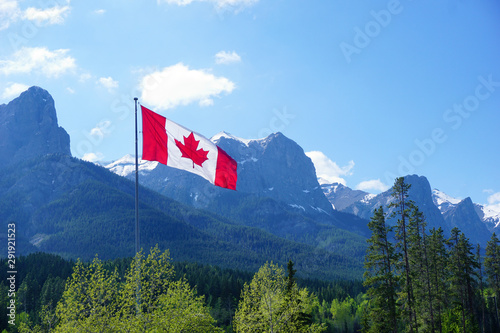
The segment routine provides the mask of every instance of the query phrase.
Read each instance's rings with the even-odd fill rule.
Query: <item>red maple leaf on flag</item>
[[[190,158],[193,162],[193,167],[194,169],[194,164],[198,164],[201,168],[204,161],[208,160],[207,156],[209,152],[202,149],[198,149],[199,140],[195,140],[193,132],[191,132],[187,138],[184,135],[184,144],[179,141],[175,139],[176,146],[181,150],[182,156],[180,157]]]

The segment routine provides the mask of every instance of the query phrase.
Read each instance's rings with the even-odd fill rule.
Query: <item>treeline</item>
[[[377,208],[368,226],[371,231],[365,261],[364,280],[325,281],[297,278],[294,262],[289,261],[286,268],[270,262],[263,265],[256,273],[186,262],[172,262],[168,251],[161,253],[156,246],[146,254],[141,252],[136,257],[102,261],[95,257],[92,262],[68,261],[52,254],[38,253],[18,258],[16,262],[16,325],[9,324],[7,314],[8,298],[7,259],[0,260],[0,318],[0,331],[5,332],[228,332],[333,332],[337,333],[360,332],[438,332],[489,333],[500,332],[498,302],[500,295],[500,241],[494,233],[485,250],[473,245],[461,231],[455,228],[447,238],[442,229],[426,229],[425,217],[408,197],[409,185],[404,183],[404,178],[397,178],[393,187],[393,197],[387,211]],[[395,221],[395,225],[389,226],[387,220]]]
[[[500,295],[500,243],[495,233],[487,244],[485,260],[481,259],[481,250],[479,246],[475,247],[457,227],[453,229],[449,238],[445,237],[442,228],[427,231],[425,218],[413,201],[408,198],[409,185],[404,183],[404,178],[397,178],[393,187],[393,198],[388,208],[392,211],[387,217],[382,207],[376,210],[369,224],[372,235],[368,240],[369,246],[365,260],[365,285],[369,288],[367,292],[368,302],[362,324],[363,332],[455,332],[500,332],[497,303]],[[387,225],[386,218],[393,218],[397,220],[396,225],[392,227]]]
[[[13,332],[49,332],[54,330],[60,320],[56,310],[71,279],[77,265],[81,265],[80,274],[84,268],[90,270],[93,263],[78,263],[66,260],[58,256],[44,253],[35,253],[17,259],[16,325],[8,325],[7,308],[9,303],[7,280],[7,259],[0,260],[0,267],[5,267],[0,272],[0,331]],[[172,281],[179,281],[185,279],[196,295],[203,296],[204,303],[214,321],[214,325],[226,332],[233,332],[235,315],[245,284],[250,284],[254,276],[253,272],[228,269],[188,262],[171,262]],[[293,276],[299,290],[307,289],[310,297],[311,320],[317,323],[325,323],[326,332],[345,332],[344,327],[350,331],[359,326],[362,302],[365,288],[360,280],[323,281],[314,279],[303,279]],[[116,272],[118,284],[124,284],[133,262],[133,257],[101,261],[102,271],[110,274]]]
[[[288,231],[280,237],[258,228],[239,224],[208,212],[183,205],[148,189],[140,187],[139,194],[143,201],[139,203],[141,218],[141,244],[146,250],[158,244],[162,249],[169,249],[175,260],[208,263],[216,266],[255,271],[260,267],[263,258],[284,264],[291,258],[295,261],[302,275],[326,280],[342,278],[347,279],[362,278],[362,255],[366,247],[365,238],[355,237],[342,229],[328,228],[329,233],[325,233],[307,240],[296,240]],[[79,258],[85,261],[91,261],[97,252],[102,260],[124,257],[132,257],[134,253],[134,197],[128,193],[129,189],[119,190],[128,185],[133,192],[133,184],[121,184],[120,177],[108,172],[109,179],[108,183],[89,180],[75,187],[68,195],[44,205],[33,215],[29,226],[19,222],[18,230],[29,230],[29,235],[38,234],[42,236],[38,251],[53,253],[58,253],[66,257]],[[343,238],[342,251],[334,250],[326,244]],[[101,178],[107,177],[95,166],[83,165],[87,171],[94,173]],[[321,247],[312,243],[316,238],[325,239]],[[25,243],[31,246],[29,250],[33,252],[33,247],[26,239]],[[308,265],[309,270],[302,267],[304,263]],[[282,231],[283,225],[274,228]],[[0,218],[1,214],[2,201],[0,201]],[[285,219],[284,215],[275,218]],[[20,203],[25,201],[16,197]],[[20,250],[19,253],[30,253]]]

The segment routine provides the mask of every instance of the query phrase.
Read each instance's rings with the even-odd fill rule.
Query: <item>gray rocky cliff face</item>
[[[53,99],[47,91],[41,88],[35,86],[30,88],[15,99],[6,105],[0,105],[0,168],[5,167],[23,161],[50,154],[60,154],[71,155],[70,148],[70,139],[68,134],[63,128],[58,126],[57,117]]]
[[[334,183],[330,184],[322,184],[321,187],[326,197],[332,204],[336,210],[343,211],[343,210],[356,202],[364,200],[366,201],[375,196],[363,191],[359,190],[354,190],[340,183]]]
[[[303,150],[297,143],[278,132],[273,134],[262,140],[252,140],[245,146],[239,141],[226,137],[220,137],[218,145],[236,159],[238,163],[238,185],[237,190],[242,192],[256,194],[272,198],[278,201],[286,203],[295,207],[302,207],[306,211],[323,211],[329,213],[333,212],[331,205],[325,197],[317,180],[315,169],[313,163],[305,154]]]
[[[451,228],[458,227],[465,235],[476,243],[480,243],[483,247],[489,241],[491,234],[476,212],[474,205],[471,199],[467,197],[445,213],[443,214],[446,222]]]
[[[331,204],[324,195],[316,177],[316,173],[313,163],[298,144],[281,133],[275,133],[263,139],[243,141],[225,134],[218,137],[215,143],[238,162],[238,178],[236,192],[216,187],[198,176],[159,164],[154,168],[140,172],[140,183],[171,198],[198,208],[207,208],[213,200],[223,196],[232,197],[239,194],[255,195],[259,197],[268,197],[285,204],[291,209],[300,213],[313,214],[330,214],[334,212]],[[126,172],[120,174],[130,179],[134,177],[133,173]],[[109,164],[108,168],[115,172],[114,164]],[[129,160],[124,161],[123,165],[131,164]]]
[[[424,215],[428,230],[441,227],[448,237],[453,227],[457,227],[474,243],[479,243],[483,247],[491,236],[490,232],[478,213],[478,209],[469,197],[456,204],[451,204],[450,202],[438,203],[432,191],[429,183],[426,177],[414,175],[407,175],[404,182],[411,185],[409,192],[409,199],[414,201],[420,210]],[[336,200],[349,201],[355,201],[350,205],[339,210],[352,214],[364,219],[370,219],[375,209],[381,206],[384,206],[384,211],[389,217],[392,211],[388,206],[393,200],[391,196],[392,189],[377,195],[369,196],[359,199],[359,194],[354,191],[343,190],[335,192],[336,191],[324,192],[332,203]],[[388,218],[387,223],[393,226],[397,221],[393,218]],[[330,188],[323,186],[324,191]],[[342,198],[343,194],[347,198]]]
[[[446,232],[452,230],[446,226],[440,211],[435,205],[433,201],[431,187],[426,177],[414,175],[405,175],[405,183],[411,185],[409,192],[409,199],[414,201],[417,205],[420,211],[424,213],[429,228],[441,226]],[[386,207],[393,201],[392,195],[392,189],[389,190],[372,197],[366,200],[358,201],[342,210],[342,211],[354,214],[365,219],[370,219],[375,209],[383,205],[385,213],[391,214],[392,210]],[[390,219],[387,221],[391,224],[396,223]]]

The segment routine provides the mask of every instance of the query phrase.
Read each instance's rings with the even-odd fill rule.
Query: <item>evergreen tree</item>
[[[498,302],[500,302],[500,242],[496,234],[497,233],[493,233],[490,240],[487,244],[486,250],[486,254],[484,264],[487,277],[488,284],[492,291],[493,295],[493,300],[495,304],[492,307],[496,315],[495,315],[497,323],[499,322],[500,314],[498,310]]]
[[[398,280],[394,272],[397,258],[393,245],[390,243],[388,234],[390,229],[386,224],[383,208],[381,207],[375,210],[374,215],[368,225],[372,233],[371,237],[367,240],[369,244],[365,261],[364,285],[370,287],[367,292],[370,299],[369,318],[370,325],[369,329],[365,325],[365,332],[398,332],[398,323],[397,319],[398,315],[396,300],[397,296]]]
[[[415,329],[418,333],[418,327],[416,318],[415,307],[414,289],[412,277],[412,268],[410,264],[410,251],[409,253],[410,241],[409,237],[410,235],[409,225],[410,219],[410,211],[414,206],[413,202],[409,199],[409,190],[412,185],[404,183],[404,177],[400,177],[396,179],[392,189],[392,196],[394,200],[389,204],[388,208],[395,208],[391,216],[397,218],[396,231],[396,247],[401,253],[402,261],[399,267],[401,271],[402,285],[402,291],[400,295],[403,312],[408,319],[406,323],[409,327],[409,332],[413,333]]]
[[[448,275],[447,265],[448,259],[448,253],[446,249],[446,241],[442,227],[438,229],[432,228],[428,239],[428,255],[429,271],[432,293],[432,302],[434,306],[436,314],[435,317],[435,327],[439,332],[443,332],[442,327],[442,315],[447,305],[447,301],[448,289],[447,285]]]
[[[487,244],[486,251],[486,255],[484,264],[486,272],[489,285],[498,299],[500,296],[500,241],[495,233],[493,233],[490,240]]]
[[[485,310],[484,291],[483,277],[482,266],[481,254],[481,249],[479,244],[477,244],[476,249],[476,262],[478,263],[478,267],[479,273],[478,271],[479,283],[479,293],[481,310],[481,320],[482,332],[484,333],[485,331],[486,319]]]
[[[448,318],[460,319],[462,332],[475,332],[477,328],[475,324],[473,306],[474,290],[476,287],[476,280],[477,274],[476,270],[478,267],[475,256],[473,253],[473,246],[461,231],[456,227],[451,230],[451,236],[449,240],[450,250],[450,258],[448,266],[450,273],[449,281],[450,285],[450,295],[452,299],[451,307],[448,310]],[[452,324],[453,320],[450,319],[447,321]]]
[[[423,214],[414,204],[411,209],[411,214],[409,220],[408,230],[409,248],[408,247],[410,266],[412,268],[411,275],[413,283],[415,306],[415,312],[418,323],[422,330],[428,332],[435,332],[434,308],[433,295],[431,284],[431,277],[428,256],[428,248],[427,250],[428,237],[425,232],[426,223]]]

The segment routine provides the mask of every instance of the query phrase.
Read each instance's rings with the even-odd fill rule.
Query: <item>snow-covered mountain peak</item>
[[[452,197],[441,191],[437,189],[433,189],[432,192],[432,198],[434,203],[442,213],[444,213],[455,206],[456,205],[461,202],[461,199],[459,199]]]
[[[487,218],[493,218],[495,217],[500,219],[500,204],[495,204],[497,205],[485,205],[483,210],[485,215],[484,217]]]
[[[493,205],[476,205],[476,211],[482,220],[486,223],[487,227],[491,230],[500,228],[500,204],[495,204]]]
[[[119,175],[125,177],[135,172],[135,156],[128,154],[104,167]],[[138,164],[138,168],[140,173],[144,171],[150,171],[154,169],[159,163],[155,161],[148,161],[139,159]]]
[[[335,193],[339,185],[343,185],[344,184],[336,183],[331,184],[331,180],[321,177],[317,177],[318,183],[323,186],[323,185],[327,186],[334,185],[332,188],[333,192]]]
[[[329,195],[331,193],[336,193],[340,185],[341,186],[343,185],[339,183],[328,183],[322,182],[322,181],[321,177],[318,177],[318,181],[322,188],[325,195]]]
[[[264,148],[267,144],[276,139],[280,139],[285,138],[285,140],[290,140],[285,137],[282,133],[278,132],[273,133],[264,138],[254,139],[244,139],[240,137],[235,136],[225,131],[221,131],[210,138],[213,143],[220,145],[223,139],[229,140],[233,140],[242,144],[243,146],[256,148],[257,147]]]
[[[213,143],[217,144],[220,142],[221,138],[231,139],[240,142],[246,146],[248,147],[250,143],[250,142],[263,140],[265,139],[244,139],[233,135],[227,132],[223,131],[221,131],[210,138],[210,139]]]
[[[378,195],[374,194],[369,193],[365,195],[360,201],[364,203],[369,203],[370,201],[371,200],[377,196]]]

